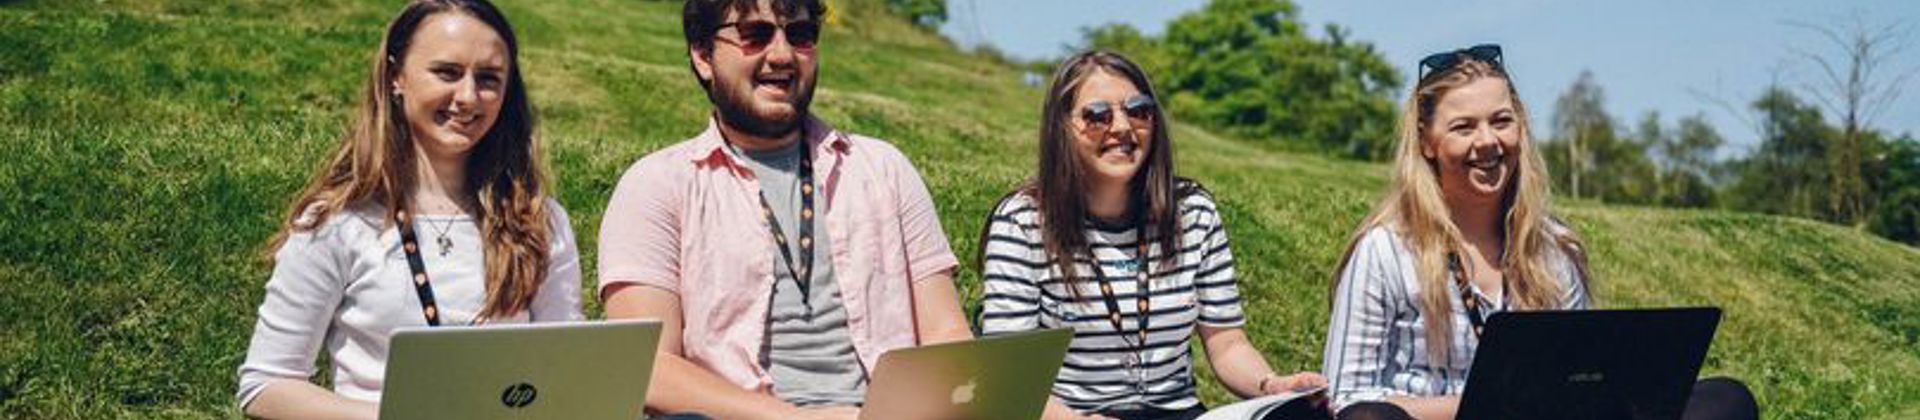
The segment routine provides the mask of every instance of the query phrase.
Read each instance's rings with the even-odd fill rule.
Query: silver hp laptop
[[[659,321],[589,321],[495,326],[416,328],[404,329],[393,334],[380,407],[381,420],[444,419],[640,419],[660,332]]]
[[[967,419],[1036,419],[1041,415],[1073,334],[1071,329],[1062,328],[1003,335],[966,341],[902,349],[883,354],[874,370],[860,418],[869,420],[890,419],[930,420]]]

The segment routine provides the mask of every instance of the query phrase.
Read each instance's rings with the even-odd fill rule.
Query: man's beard
[[[795,91],[790,103],[794,111],[788,118],[772,118],[755,114],[751,104],[755,88],[751,79],[743,81],[748,89],[735,89],[731,84],[714,81],[713,88],[709,96],[718,111],[722,122],[737,130],[756,137],[767,138],[781,138],[797,130],[809,114],[809,108],[813,93],[814,84],[810,81],[794,84]]]

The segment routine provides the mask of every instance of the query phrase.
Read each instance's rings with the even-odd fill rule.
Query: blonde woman
[[[1341,418],[1386,418],[1451,419],[1456,411],[1484,318],[1502,310],[1584,309],[1591,306],[1585,250],[1574,232],[1550,213],[1547,169],[1530,136],[1527,114],[1502,63],[1500,46],[1481,45],[1429,56],[1420,63],[1422,73],[1403,111],[1392,180],[1386,195],[1359,227],[1336,274],[1323,370],[1328,375],[1333,403]],[[1745,386],[1728,379],[1710,379],[1697,385],[1686,418],[1754,418],[1757,411]]]
[[[578,258],[566,214],[547,192],[534,135],[533,116],[517,60],[517,41],[505,18],[486,0],[426,0],[410,3],[390,25],[372,64],[354,125],[333,156],[292,203],[289,216],[272,242],[274,266],[244,363],[239,367],[239,403],[246,416],[260,418],[375,418],[381,391],[390,334],[399,327],[560,321],[580,319]],[[310,382],[318,354],[325,352],[332,367],[330,391]]]

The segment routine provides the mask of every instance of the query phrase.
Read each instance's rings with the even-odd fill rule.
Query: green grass
[[[260,257],[291,195],[338,138],[384,21],[398,6],[377,1],[90,1],[0,1],[0,6],[0,221],[0,418],[231,418],[234,381],[269,267]],[[1611,307],[1713,304],[1728,310],[1705,372],[1743,377],[1757,390],[1768,418],[1917,418],[1920,409],[1920,252],[1857,231],[1798,220],[1721,212],[1644,209],[1573,202],[1560,208],[1591,244],[1601,305]],[[912,158],[930,185],[954,249],[971,263],[979,225],[995,199],[1030,171],[1041,92],[1021,86],[1016,71],[957,52],[943,41],[898,22],[870,19],[872,6],[841,4],[845,10],[823,43],[823,72],[816,110],[841,128],[892,140]],[[591,286],[597,228],[608,196],[621,171],[638,157],[699,132],[708,106],[687,72],[674,3],[580,0],[506,4],[525,44],[522,57],[562,201],[572,213]],[[1317,369],[1324,330],[1327,282],[1345,239],[1384,183],[1384,166],[1275,152],[1183,125],[1175,131],[1182,171],[1216,191],[1232,231],[1251,319],[1248,330],[1273,364],[1286,370]],[[978,296],[977,275],[960,276],[969,309]],[[1203,393],[1215,405],[1227,400],[1222,388],[1203,377]]]

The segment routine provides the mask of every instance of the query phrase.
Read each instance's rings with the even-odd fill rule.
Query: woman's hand
[[[1259,392],[1264,395],[1271,395],[1292,392],[1299,392],[1327,385],[1327,378],[1315,372],[1300,372],[1285,376],[1271,375],[1263,379],[1259,385]]]

